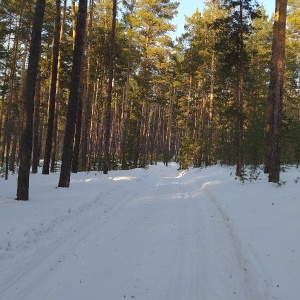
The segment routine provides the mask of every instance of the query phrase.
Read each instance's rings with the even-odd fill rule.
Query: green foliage
[[[180,148],[181,149],[180,158],[180,169],[187,169],[192,166],[195,166],[195,162],[196,162],[199,156],[200,146],[199,147],[199,142],[193,139],[192,135],[188,133],[187,133],[182,136]]]
[[[191,16],[186,17],[185,33],[175,41],[170,38],[175,27],[171,19],[176,15],[179,3],[168,0],[122,0],[119,4],[118,20],[116,32],[116,43],[112,106],[111,167],[116,168],[144,167],[158,160],[168,161],[174,159],[180,163],[181,168],[219,163],[230,165],[236,164],[236,142],[238,131],[238,120],[243,122],[243,144],[244,164],[251,167],[242,173],[241,180],[256,180],[256,171],[264,161],[266,107],[268,94],[273,20],[267,16],[264,9],[256,6],[256,1],[242,1],[242,17],[239,9],[240,1],[207,0],[203,11],[196,10]],[[110,0],[94,1],[94,6],[89,8],[90,16],[86,45],[83,81],[83,111],[86,124],[88,169],[101,167],[103,154],[104,100],[107,94],[112,4]],[[12,95],[12,109],[14,119],[22,121],[20,100],[22,79],[22,66],[26,43],[30,35],[34,4],[33,0],[14,1],[2,0],[0,6],[0,104],[1,115],[0,146],[2,152],[5,145],[3,134],[9,95]],[[283,139],[282,144],[282,162],[300,164],[299,87],[300,66],[299,51],[299,0],[290,0],[287,33]],[[72,14],[71,8],[67,7],[64,26],[64,33],[61,46],[60,85],[58,119],[57,157],[61,157],[61,151],[69,92],[73,50]],[[52,44],[55,10],[54,2],[49,0],[46,5],[46,12],[42,38],[41,69],[41,124],[40,145],[44,143],[45,124],[51,71]],[[243,106],[237,100],[241,70],[243,74]],[[16,57],[16,70],[12,89],[11,71]],[[20,39],[16,50],[13,46],[15,36]],[[10,130],[12,134],[19,134],[16,128]]]
[[[243,168],[242,173],[242,175],[235,179],[239,179],[242,183],[248,182],[252,183],[251,182],[259,180],[263,180],[260,177],[261,174],[263,169],[262,165],[258,166],[251,166],[251,165]]]

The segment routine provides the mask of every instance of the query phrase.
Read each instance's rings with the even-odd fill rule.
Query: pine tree
[[[246,116],[245,125],[245,137],[244,141],[245,157],[245,163],[254,167],[255,168],[262,164],[264,160],[264,147],[265,149],[264,133],[268,92],[266,85],[269,80],[269,63],[271,54],[272,22],[271,18],[268,18],[264,9],[261,9],[262,17],[254,20],[253,23],[254,29],[250,37],[246,41],[246,46],[248,54],[248,64],[245,76],[245,112]]]
[[[245,103],[244,95],[245,81],[245,76],[246,64],[248,60],[248,54],[245,45],[245,40],[250,34],[253,29],[252,24],[253,19],[259,16],[254,10],[257,6],[256,1],[248,0],[247,1],[241,0],[238,1],[224,0],[224,8],[227,12],[227,17],[216,20],[215,24],[215,28],[220,28],[221,32],[217,43],[217,47],[222,55],[222,60],[223,70],[226,75],[230,77],[231,83],[226,77],[224,78],[230,85],[226,87],[230,95],[231,101],[227,110],[233,119],[234,127],[234,145],[235,150],[234,159],[236,166],[236,175],[240,177],[243,175],[244,155],[244,141]]]
[[[164,63],[164,59],[168,58],[172,44],[171,37],[167,34],[175,28],[170,22],[177,12],[178,2],[173,2],[169,0],[157,0],[153,1],[147,0],[141,0],[136,2],[136,7],[130,17],[130,21],[132,25],[130,35],[135,43],[141,56],[141,61],[135,76],[136,82],[138,86],[135,105],[132,111],[132,117],[135,116],[132,120],[134,131],[134,144],[133,148],[134,154],[134,166],[146,166],[149,160],[149,129],[150,129],[152,109],[156,100],[156,84],[155,80],[160,72],[160,68]]]
[[[49,111],[47,127],[47,136],[46,140],[45,149],[43,169],[42,174],[49,174],[50,162],[51,153],[52,147],[53,135],[54,125],[55,109],[57,86],[57,76],[59,71],[58,69],[59,49],[61,22],[61,0],[56,0],[56,12],[54,30],[53,39],[52,62],[51,79],[50,88],[49,107]]]
[[[105,123],[104,144],[103,173],[106,174],[108,173],[110,162],[109,164],[110,157],[109,153],[110,143],[111,121],[111,105],[112,101],[113,83],[114,76],[115,60],[115,47],[116,25],[117,5],[117,1],[113,0],[112,19],[111,33],[110,42],[110,56],[108,76],[108,82],[107,97],[105,115]]]
[[[20,162],[18,178],[18,184],[16,200],[28,200],[29,196],[29,182],[30,166],[32,146],[32,139],[34,104],[35,87],[38,69],[38,63],[40,55],[41,36],[45,6],[45,0],[37,0],[36,3],[34,18],[32,29],[30,49],[26,83],[25,108],[26,112],[25,119],[25,127],[22,133],[22,137],[20,147]]]
[[[283,105],[283,87],[285,63],[285,45],[286,27],[287,5],[287,0],[276,0],[275,17],[274,21],[272,50],[271,67],[269,90],[268,106],[266,135],[266,153],[265,172],[269,172],[269,181],[278,183],[280,179],[280,158],[281,150],[280,146],[281,142],[282,115]]]
[[[74,49],[72,70],[70,92],[68,107],[67,120],[65,131],[61,171],[58,186],[61,187],[69,187],[70,184],[71,166],[73,151],[73,144],[74,140],[76,119],[77,111],[77,106],[79,101],[80,93],[80,83],[82,68],[86,30],[87,6],[87,0],[79,0],[79,6],[76,25],[76,32]]]
[[[299,76],[300,65],[299,54],[300,42],[299,38],[300,30],[300,25],[299,21],[300,13],[300,0],[292,0],[288,2],[287,22],[286,31],[286,64],[284,78],[284,97],[283,102],[284,108],[282,130],[281,155],[281,163],[286,163],[288,164],[295,163],[299,166],[300,158],[300,111],[299,109],[300,105],[299,101],[300,95],[299,83],[300,85]]]

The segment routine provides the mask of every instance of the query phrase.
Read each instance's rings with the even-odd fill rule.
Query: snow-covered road
[[[230,213],[224,209],[213,189],[225,175],[214,171],[205,175],[200,172],[178,171],[175,164],[168,167],[159,166],[144,170],[112,172],[108,177],[100,174],[94,176],[78,174],[74,176],[70,189],[55,189],[51,183],[43,181],[32,187],[32,201],[21,205],[25,214],[31,214],[33,220],[23,216],[21,211],[15,227],[11,224],[7,224],[5,239],[0,242],[0,299],[53,300],[99,300],[135,299],[152,300],[257,300],[276,299],[293,300],[297,298],[281,298],[274,293],[273,279],[255,251],[252,251],[252,241],[245,241],[232,224]],[[43,203],[40,198],[47,193],[45,201],[53,201],[52,205]],[[11,205],[10,200],[2,201],[3,207]],[[59,203],[63,201],[67,201],[63,206]],[[12,209],[16,209],[17,202]]]

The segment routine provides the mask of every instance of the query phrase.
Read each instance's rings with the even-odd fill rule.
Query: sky
[[[180,5],[178,9],[178,15],[174,18],[174,22],[177,26],[177,29],[176,36],[178,36],[182,34],[184,30],[185,19],[184,17],[185,15],[190,16],[194,13],[197,7],[198,7],[200,11],[202,11],[204,7],[205,0],[176,0],[180,2]],[[275,0],[259,0],[258,3],[266,8],[268,15],[272,15],[275,9]]]

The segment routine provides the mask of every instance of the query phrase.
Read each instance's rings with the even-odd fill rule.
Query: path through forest
[[[268,288],[271,283],[269,276],[260,265],[251,251],[232,228],[230,217],[220,205],[218,200],[212,191],[212,187],[218,183],[214,174],[203,176],[201,172],[197,173],[177,170],[176,165],[154,169],[129,171],[121,176],[116,173],[107,180],[105,187],[100,181],[93,185],[93,189],[98,186],[92,198],[90,192],[85,191],[86,201],[62,214],[53,214],[53,218],[46,222],[40,223],[34,234],[28,231],[20,232],[23,236],[15,240],[11,239],[11,251],[1,252],[2,258],[0,285],[0,299],[57,300],[91,299],[112,300],[118,299],[181,300],[250,300],[271,299]],[[87,178],[85,184],[99,180]],[[69,193],[67,188],[62,193]]]

